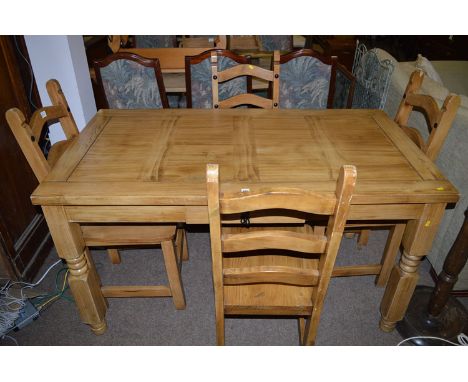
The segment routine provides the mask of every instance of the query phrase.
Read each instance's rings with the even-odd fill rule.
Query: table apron
[[[176,222],[185,222],[189,224],[208,224],[208,215],[207,206],[185,206],[180,206],[65,206],[66,213],[70,222],[85,223],[91,223],[95,222],[106,223],[153,223]],[[388,204],[384,205],[352,205],[348,220],[406,220],[417,219],[421,216],[424,206],[423,204]],[[274,222],[289,223],[300,222],[300,219],[292,218],[282,218]],[[267,220],[258,218],[256,222],[273,222],[272,217]],[[252,218],[252,223],[256,221]]]

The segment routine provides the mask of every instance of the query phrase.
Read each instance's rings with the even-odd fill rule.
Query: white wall
[[[80,131],[96,113],[96,108],[86,57],[84,44],[82,36],[72,36],[53,36],[25,36],[26,43],[39,93],[43,106],[51,105],[45,86],[46,82],[52,78],[57,79],[60,83],[76,122]],[[50,138],[52,143],[66,138],[57,123],[51,127]]]

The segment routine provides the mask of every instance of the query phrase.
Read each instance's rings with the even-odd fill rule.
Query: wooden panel
[[[8,271],[8,276],[14,279],[19,278],[25,280],[33,278],[48,253],[52,242],[49,235],[46,223],[39,211],[31,204],[30,195],[37,185],[37,181],[22,152],[9,128],[5,118],[5,112],[9,109],[15,107],[20,109],[28,118],[31,113],[27,96],[30,87],[22,81],[22,75],[23,63],[17,57],[16,48],[24,46],[24,41],[21,36],[0,36],[0,177],[2,185],[0,189],[0,213],[2,222],[0,226],[1,241],[0,260]],[[29,69],[24,64],[25,78],[29,79]],[[33,91],[32,97],[35,103],[35,86],[33,82]],[[14,37],[19,44],[15,44]],[[41,106],[39,101],[37,106]]]
[[[74,222],[89,223],[93,222],[110,223],[121,223],[132,222],[149,223],[172,222],[181,222],[187,220],[186,207],[182,206],[159,206],[155,207],[151,206],[69,206],[65,209],[70,222]],[[206,205],[198,209],[203,210],[193,213],[203,215],[206,222],[208,222]],[[197,222],[200,219],[196,218]]]
[[[165,240],[172,240],[175,236],[175,226],[144,226],[140,225],[130,226],[106,226],[82,225],[81,228],[85,243],[89,246],[110,246],[133,245],[158,244]]]

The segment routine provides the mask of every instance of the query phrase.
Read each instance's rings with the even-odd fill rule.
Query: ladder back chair
[[[237,55],[228,50],[222,49],[216,49],[203,52],[197,55],[185,57],[185,65],[187,108],[213,108],[212,85],[212,71],[211,58],[212,52],[215,52],[218,58],[217,65],[217,70],[224,70],[240,64],[249,64],[251,60],[247,57]],[[252,82],[250,77],[242,77],[231,80],[219,85],[219,99],[225,99],[239,94],[250,93],[252,90]]]
[[[445,99],[441,109],[433,97],[423,94],[418,94],[424,78],[424,72],[417,70],[412,73],[404,93],[398,110],[395,117],[395,121],[415,144],[432,160],[435,161],[441,149],[456,116],[457,111],[460,104],[460,96],[453,94],[449,94]],[[383,287],[387,282],[396,259],[405,228],[404,223],[390,225],[390,235],[380,265],[373,266],[373,271],[364,274],[377,274],[376,284]],[[408,126],[408,119],[413,111],[419,111],[426,117],[426,121],[428,125],[429,135],[427,141],[425,141],[420,131],[415,128]],[[351,266],[346,269],[336,269],[337,275],[350,275],[361,274],[359,267],[355,268]],[[364,245],[368,242],[369,228],[360,230],[359,244]],[[378,227],[380,224],[374,224],[373,227]],[[389,226],[388,224],[383,224],[379,226]]]
[[[177,309],[185,309],[185,298],[180,275],[181,260],[189,259],[183,229],[177,229],[175,225],[168,226],[156,225],[90,225],[81,225],[82,236],[88,247],[109,247],[149,245],[161,245],[168,279],[168,286],[164,285],[149,286],[145,285],[115,286],[101,286],[104,297],[153,297],[172,296],[174,304]],[[55,80],[49,80],[46,85],[49,96],[53,105],[35,110],[28,125],[24,115],[18,108],[9,109],[6,113],[7,122],[39,183],[43,181],[67,147],[74,142],[79,133],[59,83]],[[38,143],[41,132],[47,123],[59,120],[68,140],[56,143],[52,146],[46,159],[40,148]],[[113,263],[120,263],[120,254],[115,250],[109,254]],[[90,266],[93,266],[93,261],[87,256]]]
[[[460,96],[453,94],[449,94],[445,99],[441,109],[433,98],[428,95],[415,93],[420,89],[424,77],[424,73],[418,70],[413,72],[410,78],[395,118],[395,121],[422,151],[433,161],[435,161],[443,145],[454,120],[460,104]],[[418,129],[408,126],[408,120],[413,110],[424,112],[428,125],[429,135],[426,142]]]
[[[133,53],[123,52],[119,52],[108,56],[101,60],[97,60],[93,62],[98,87],[104,96],[106,104],[106,108],[119,109],[129,109],[168,108],[169,106],[159,61],[157,58],[145,58]]]
[[[326,57],[311,49],[303,49],[296,51],[280,56],[281,77],[279,95],[279,108],[302,109],[351,108],[355,82],[354,76],[342,65],[338,63],[337,56]]]
[[[224,325],[225,315],[283,315],[299,317],[300,344],[309,345],[314,344],[321,312],[345,225],[356,180],[356,170],[354,166],[343,166],[340,171],[335,193],[330,195],[296,188],[283,188],[254,190],[246,189],[236,193],[224,193],[220,191],[218,164],[207,164],[207,185],[213,278],[215,297],[216,331],[218,345],[224,345]],[[249,214],[258,211],[276,217],[293,213],[305,216],[305,220],[312,215],[328,216],[328,224],[325,232],[315,232],[311,226],[287,227],[270,224],[245,228],[229,228],[229,217],[241,215],[242,219],[249,219]]]
[[[243,105],[250,105],[266,109],[278,108],[279,84],[279,57],[280,59],[279,51],[275,51],[273,57],[273,70],[269,70],[250,64],[242,64],[223,70],[218,70],[218,57],[216,52],[211,51],[212,94],[213,98],[213,107],[224,109],[231,108]],[[226,99],[220,99],[219,88],[222,83],[244,76],[255,77],[272,83],[272,99],[267,98],[251,93],[238,94]]]

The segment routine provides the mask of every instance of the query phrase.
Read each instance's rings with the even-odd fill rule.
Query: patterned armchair
[[[388,93],[390,82],[394,67],[390,60],[380,60],[374,50],[368,51],[364,44],[358,44],[356,49],[352,72],[356,79],[356,87],[353,100],[353,108],[378,109],[383,109],[385,105]]]
[[[135,48],[170,48],[177,47],[177,40],[175,35],[135,35]]]
[[[168,108],[168,102],[158,59],[149,59],[130,53],[125,53],[121,52],[109,56],[102,60],[94,62],[96,77],[99,86],[105,97],[108,108],[121,109],[154,108]]]
[[[213,108],[212,96],[211,61],[211,55],[212,49],[195,56],[186,56],[185,61],[186,88],[187,90],[187,108]],[[247,77],[239,77],[219,85],[219,100],[223,100],[239,94],[250,93],[252,88],[251,83],[251,79]],[[250,63],[248,58],[236,55],[228,50],[216,49],[218,60],[217,64],[219,72],[239,64]]]
[[[326,58],[310,49],[304,49],[281,56],[280,61],[280,81],[279,104],[280,108],[303,109],[312,109],[339,108],[350,107],[351,105],[354,83],[354,79],[344,66],[338,64],[336,57]]]
[[[258,35],[258,39],[260,43],[262,51],[273,51],[277,50],[282,51],[291,51],[293,48],[293,35]]]

